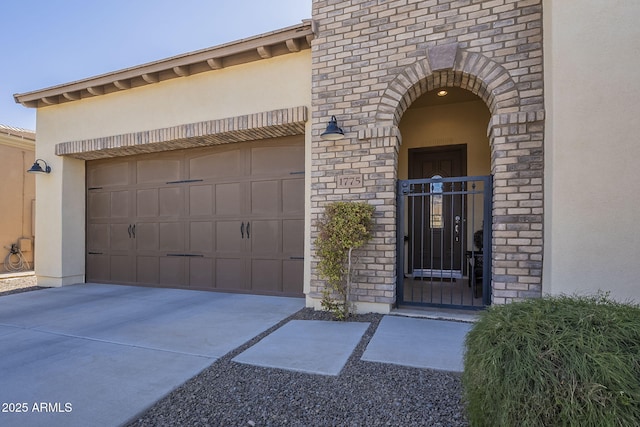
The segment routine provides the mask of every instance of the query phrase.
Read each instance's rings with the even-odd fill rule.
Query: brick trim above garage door
[[[58,143],[55,148],[56,155],[71,157],[84,160],[91,160],[188,148],[200,147],[286,136],[301,135],[305,134],[305,124],[307,120],[307,106],[295,107],[202,122],[181,125],[159,129],[70,142]]]

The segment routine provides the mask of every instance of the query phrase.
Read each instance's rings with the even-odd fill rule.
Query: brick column
[[[397,127],[366,128],[358,132],[357,137],[336,141],[324,141],[315,136],[312,145],[312,191],[311,202],[312,242],[317,238],[318,229],[317,224],[323,214],[325,205],[334,201],[364,201],[375,206],[373,237],[369,243],[357,253],[357,260],[351,298],[355,303],[376,303],[390,306],[395,302],[396,262],[396,219],[395,184],[398,150],[400,143],[400,135]],[[313,250],[311,289],[310,298],[321,298],[320,293],[324,287],[324,281],[318,277],[316,271],[317,261]],[[345,175],[362,174],[362,186],[351,188],[338,188],[338,177]]]
[[[493,303],[500,304],[532,297],[540,297],[542,289],[543,221],[543,153],[544,115],[543,111],[495,115],[490,121],[489,132],[492,145],[492,169],[494,178],[493,229]]]

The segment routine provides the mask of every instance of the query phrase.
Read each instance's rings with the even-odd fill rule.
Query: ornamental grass
[[[603,295],[584,297],[571,297],[565,296],[534,299],[489,308],[467,335],[463,382],[468,417],[472,426],[640,426],[640,306],[615,302]]]

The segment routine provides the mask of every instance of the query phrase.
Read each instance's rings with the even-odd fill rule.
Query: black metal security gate
[[[397,254],[397,302],[399,306],[410,305],[473,309],[480,309],[491,303],[491,240],[492,176],[475,176],[469,177],[416,179],[398,181],[397,196],[398,217]]]

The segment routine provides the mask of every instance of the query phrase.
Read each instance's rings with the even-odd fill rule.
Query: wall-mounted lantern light
[[[332,115],[330,120],[325,131],[321,135],[321,139],[326,140],[339,140],[344,138],[344,131],[338,126],[336,117]]]
[[[51,172],[51,168],[45,161],[41,159],[37,159],[29,170],[26,171],[29,173],[39,173],[48,174]],[[45,165],[43,170],[42,166],[38,163],[41,162]]]

